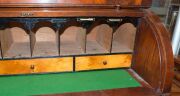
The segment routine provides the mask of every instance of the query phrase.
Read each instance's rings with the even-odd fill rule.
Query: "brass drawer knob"
[[[103,61],[103,65],[107,65],[107,61]]]

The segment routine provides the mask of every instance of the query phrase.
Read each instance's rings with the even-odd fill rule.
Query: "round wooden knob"
[[[103,65],[107,65],[107,61],[103,61]]]
[[[32,70],[36,69],[35,68],[35,65],[31,65],[30,68]]]

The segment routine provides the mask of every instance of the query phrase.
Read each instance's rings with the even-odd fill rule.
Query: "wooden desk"
[[[71,93],[66,95],[90,95],[94,94],[101,95],[114,95],[122,93],[127,95],[131,93],[137,94],[137,96],[147,94],[151,94],[169,95],[172,83],[174,62],[171,45],[168,32],[160,20],[159,17],[147,9],[151,6],[151,0],[0,0],[0,36],[1,46],[0,75],[9,75],[32,74],[67,72],[75,72],[84,70],[89,71],[96,69],[112,69],[116,68],[127,69],[131,69],[146,82],[147,82],[150,87],[119,89],[115,89],[108,91],[100,91],[84,93]]]

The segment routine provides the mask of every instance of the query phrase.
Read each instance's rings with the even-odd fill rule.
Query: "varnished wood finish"
[[[175,86],[178,86],[174,88],[174,87],[172,87],[172,91],[173,91],[173,89],[176,89],[177,88],[180,89],[180,56],[175,57],[174,61],[175,61],[175,68],[174,67],[175,75],[174,75],[174,79],[173,82]],[[178,87],[179,87],[179,88]],[[179,92],[180,92],[180,91]]]
[[[171,96],[179,96],[180,94],[180,83],[179,86],[178,86],[175,81],[172,86],[171,92]]]
[[[175,79],[180,82],[180,72],[179,71],[175,71],[175,74],[174,79]]]
[[[133,7],[131,6],[137,7],[135,6],[140,7],[149,7],[151,4],[151,0],[1,0],[0,3],[1,7],[66,7],[83,6],[92,6],[90,7],[95,6],[118,6],[116,5],[123,7]],[[145,2],[147,3],[144,3]]]
[[[92,9],[86,8],[0,8],[0,17],[65,17],[63,16],[70,17],[85,16],[97,16],[114,17],[124,17],[128,16],[133,17],[142,17],[144,14],[142,10],[138,9],[125,9],[119,10],[112,8],[114,9],[106,9],[90,8]],[[33,15],[27,16],[22,16],[22,13],[29,13]]]
[[[136,19],[141,21],[137,22],[137,26],[138,25],[133,56],[125,54],[129,56],[121,57],[123,55],[105,56],[84,56],[74,57],[76,59],[74,69],[77,69],[77,71],[84,70],[111,68],[124,67],[129,67],[133,70],[140,76],[144,79],[148,86],[143,86],[138,88],[115,89],[111,90],[77,93],[69,93],[60,96],[109,96],[128,96],[133,94],[133,96],[146,96],[165,95],[169,95],[172,82],[173,74],[173,56],[169,36],[167,31],[163,25],[158,17],[151,12],[142,8],[150,7],[152,0],[0,0],[0,18],[5,17],[5,18],[10,17],[60,17],[118,17],[140,17]],[[68,58],[41,59],[19,60],[0,60],[0,74],[16,74],[37,73],[56,72],[73,71],[73,57],[67,57]],[[94,26],[91,29],[87,30],[89,34]],[[131,57],[132,59],[132,67],[131,64]],[[58,37],[58,42],[60,39]],[[124,66],[119,66],[122,64]],[[33,32],[29,32],[32,34]]]
[[[174,58],[175,64],[175,66],[179,72],[180,70],[180,56],[178,56]]]
[[[76,71],[89,70],[101,69],[114,68],[121,68],[125,67],[123,68],[129,67],[131,66],[131,62],[132,56],[131,54],[123,54],[121,55],[116,55],[100,56],[90,56],[76,57],[75,59],[76,65],[75,69],[76,67]]]
[[[43,96],[160,96],[154,92],[154,90],[148,88],[142,87],[138,87],[136,88],[128,88],[116,89],[106,90],[96,91],[86,92],[72,93],[58,94],[40,95]]]
[[[114,1],[116,0],[1,0],[0,3],[10,4],[14,3],[12,4],[25,4],[23,3],[28,4],[32,4],[37,3],[41,4],[46,3],[52,3],[56,4],[54,3],[61,4],[111,4],[116,3]],[[132,1],[134,0],[129,0]]]
[[[60,72],[66,72],[73,71],[73,58],[71,57],[66,57],[62,58],[58,58],[40,59],[22,60],[6,60],[0,61],[0,75],[5,75],[22,74],[28,74],[39,73]]]
[[[161,93],[166,93],[170,92],[171,84],[172,84],[173,72],[173,57],[170,40],[167,30],[165,28],[158,17],[151,12],[146,10],[147,14],[147,16],[143,18],[142,18],[140,26],[138,28],[136,43],[135,47],[135,51],[133,59],[133,64],[132,68],[143,78],[158,92]]]

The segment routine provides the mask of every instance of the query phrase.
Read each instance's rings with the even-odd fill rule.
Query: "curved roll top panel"
[[[165,27],[161,22],[161,21],[158,16],[157,16],[151,12],[146,10],[147,14],[147,16],[143,18],[142,19],[137,30],[138,31],[136,37],[134,53],[132,68],[145,80],[158,92],[161,93],[166,93],[170,92],[171,88],[172,81],[173,77],[173,64],[174,66],[173,56],[170,39],[169,36],[168,32]]]
[[[0,3],[3,6],[1,7],[8,5],[8,7],[18,7],[14,5],[16,5],[24,7],[30,6],[33,7],[54,7],[59,6],[57,7],[67,6],[65,7],[78,6],[91,6],[108,5],[119,5],[124,7],[133,6],[150,6],[151,4],[151,0],[1,0]],[[56,6],[54,6],[55,4]]]

